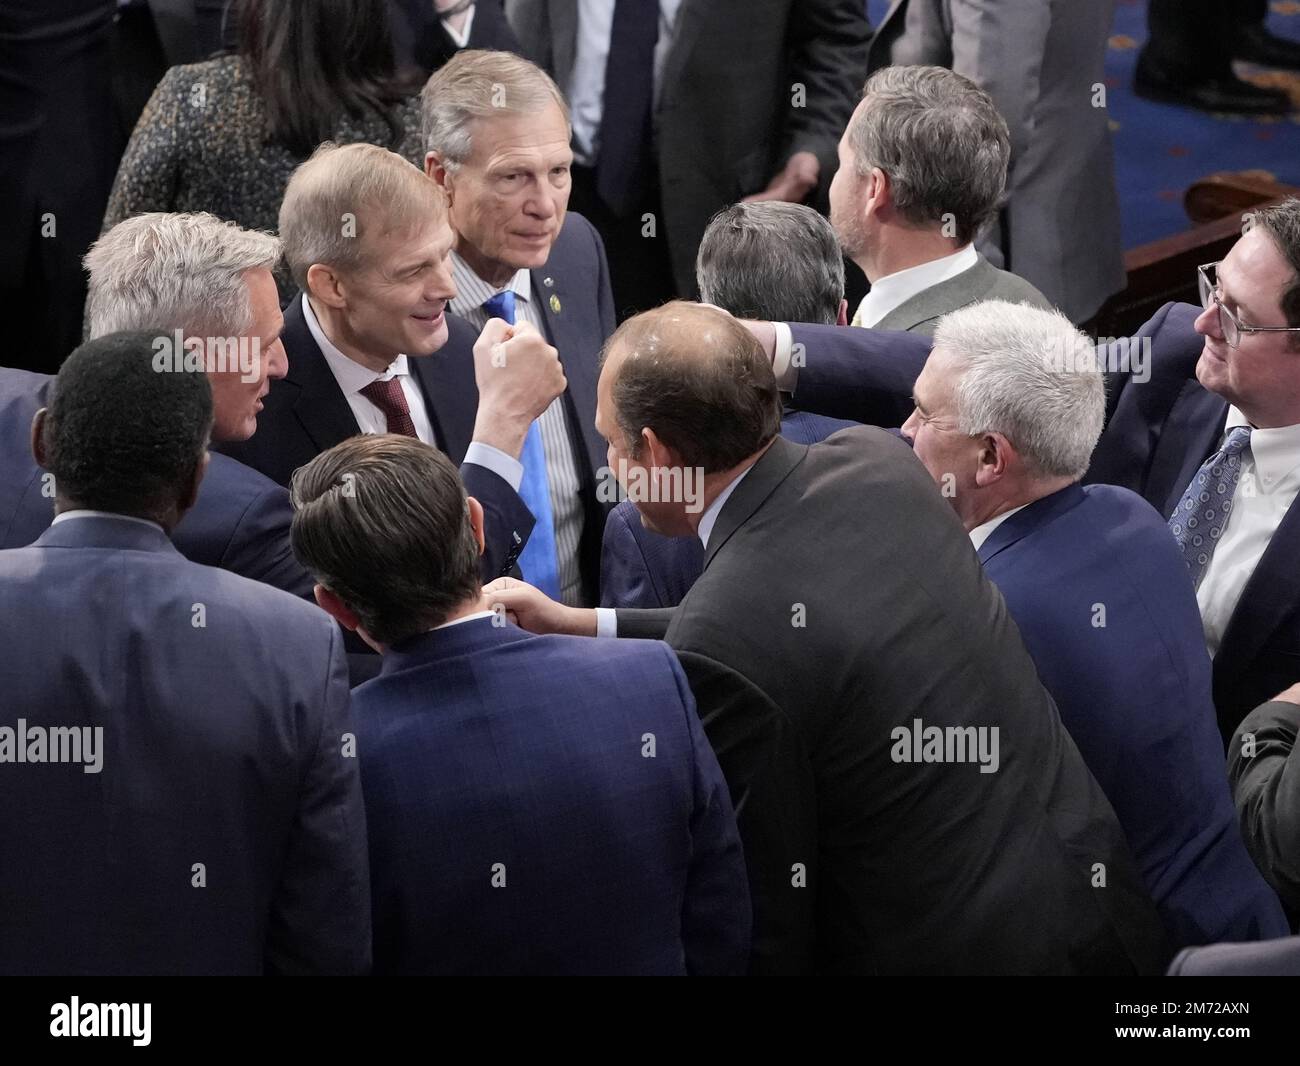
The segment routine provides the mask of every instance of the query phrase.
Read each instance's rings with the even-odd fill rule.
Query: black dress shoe
[[[1178,105],[1211,112],[1250,115],[1278,115],[1288,113],[1292,108],[1288,94],[1280,90],[1260,88],[1235,77],[1231,72],[1213,74],[1201,77],[1184,74],[1171,74],[1157,64],[1149,62],[1144,51],[1138,62],[1134,85],[1137,95],[1153,101]]]
[[[1237,34],[1232,52],[1234,58],[1244,61],[1273,68],[1292,70],[1300,70],[1300,43],[1269,33],[1261,22],[1247,26]]]

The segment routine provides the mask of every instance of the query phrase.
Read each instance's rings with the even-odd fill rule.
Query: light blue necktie
[[[1240,478],[1242,455],[1249,448],[1251,426],[1237,426],[1232,429],[1220,450],[1208,458],[1193,477],[1169,521],[1169,527],[1179,545],[1195,586],[1199,587],[1219,539],[1232,512],[1234,494]]]
[[[535,525],[518,559],[524,579],[557,601],[560,597],[557,551],[544,448],[539,423],[535,420],[528,429],[520,459],[524,471],[518,494],[535,518]],[[516,322],[514,291],[505,290],[488,299],[482,306],[491,318],[500,318],[512,325]]]

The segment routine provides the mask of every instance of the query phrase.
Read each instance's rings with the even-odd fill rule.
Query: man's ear
[[[478,547],[478,555],[482,555],[485,548],[484,523],[484,513],[483,508],[479,501],[473,496],[468,496],[467,501],[469,513],[469,519]]]
[[[848,325],[848,303],[847,299],[841,299],[836,322],[837,326],[844,326]]]
[[[318,583],[313,587],[313,594],[317,604],[347,630],[355,632],[360,624],[359,616],[353,611],[333,592],[323,585]]]
[[[680,455],[675,449],[668,445],[649,427],[644,427],[641,432],[641,441],[645,455],[646,465],[652,468],[666,468],[670,469],[682,466]]]
[[[43,407],[36,412],[31,425],[31,452],[37,464],[45,469],[47,456],[43,435],[44,426],[47,418],[48,408]]]
[[[346,306],[346,299],[341,277],[332,267],[317,263],[309,267],[306,277],[308,294],[313,298],[336,310]]]
[[[449,176],[449,170],[444,164],[440,154],[434,151],[430,151],[425,155],[424,167],[426,175],[437,184],[450,199]]]
[[[1000,433],[995,432],[982,434],[978,440],[979,451],[975,476],[977,486],[984,487],[994,484],[1006,476],[1015,458],[1014,450],[1005,436]]]
[[[888,176],[880,167],[873,167],[866,178],[867,188],[867,194],[864,200],[862,214],[864,219],[885,212],[892,204],[892,187]]]

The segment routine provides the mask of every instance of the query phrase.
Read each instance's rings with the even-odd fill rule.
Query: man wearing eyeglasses
[[[1221,263],[1200,267],[1201,305],[1167,304],[1128,342],[1128,352],[1150,350],[1151,358],[1125,359],[1125,373],[1110,374],[1110,416],[1083,482],[1121,485],[1139,493],[1168,519],[1196,588],[1208,650],[1214,661],[1214,699],[1222,733],[1227,740],[1246,713],[1300,679],[1300,357],[1300,200],[1290,199],[1247,216],[1245,233]],[[929,352],[928,340],[909,334],[797,324],[750,323],[751,328],[772,354],[779,386],[799,409],[884,426],[896,425],[898,399],[909,392]]]

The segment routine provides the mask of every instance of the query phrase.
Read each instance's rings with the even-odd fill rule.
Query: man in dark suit
[[[1041,973],[1154,971],[1167,963],[1160,925],[1110,807],[1060,722],[1002,600],[983,574],[959,523],[907,446],[876,429],[854,427],[809,448],[780,439],[778,391],[761,349],[738,321],[714,309],[676,303],[626,322],[612,340],[601,377],[597,420],[625,483],[662,489],[637,498],[648,525],[673,534],[697,533],[705,546],[705,571],[678,608],[667,611],[585,611],[561,606],[506,578],[486,590],[526,627],[569,632],[610,632],[625,636],[664,636],[680,655],[738,810],[755,908],[754,971],[796,973]],[[1007,925],[1014,914],[1033,915],[1023,926]]]
[[[461,49],[490,49],[520,53],[520,45],[504,14],[500,0],[388,0],[396,55],[399,65],[414,65],[428,75],[439,69]]]
[[[847,307],[844,298],[844,265],[835,233],[825,218],[807,206],[776,201],[734,204],[712,219],[700,244],[696,273],[702,299],[737,316],[844,324]],[[625,499],[611,511],[605,526],[601,565],[601,603],[602,607],[657,608],[677,605],[703,570],[704,551],[697,536],[667,537],[644,528],[634,502]],[[781,434],[796,443],[811,444],[855,423],[796,411],[783,395]]]
[[[127,220],[102,237],[85,258],[89,273],[88,332],[92,338],[124,329],[155,330],[155,355],[172,355],[177,335],[204,343],[213,395],[215,440],[236,439],[252,434],[267,385],[285,373],[285,358],[279,339],[282,321],[271,269],[280,256],[276,239],[201,215],[148,214]],[[172,531],[174,545],[191,561],[222,568],[302,596],[310,595],[311,580],[293,557],[287,536],[291,514],[285,490],[257,472],[222,455],[213,455],[196,501]],[[30,427],[35,413],[46,404],[53,377],[0,368],[0,546],[19,547],[33,542],[54,518],[54,488],[31,454]],[[206,336],[232,339],[226,366],[217,345],[206,344]]]
[[[23,606],[0,617],[0,708],[0,824],[6,843],[23,861],[0,864],[0,973],[159,974],[364,973],[370,965],[370,913],[360,778],[350,742],[345,659],[339,630],[318,609],[276,589],[182,559],[167,536],[197,495],[214,408],[206,375],[189,370],[155,372],[153,332],[111,334],[72,353],[32,431],[38,459],[55,477],[57,518],[33,546],[0,552],[0,582],[7,600]]]
[[[446,193],[455,242],[450,256],[456,291],[450,310],[479,329],[495,318],[532,325],[557,348],[569,387],[545,409],[526,441],[520,493],[538,522],[519,564],[532,581],[565,603],[591,605],[598,599],[600,541],[607,512],[601,481],[609,488],[604,443],[594,429],[596,383],[600,350],[615,324],[605,253],[599,236],[587,220],[569,211],[569,116],[559,90],[544,72],[514,54],[471,50],[458,55],[426,83],[422,98],[427,173]]]
[[[556,79],[574,112],[574,206],[597,225],[608,249],[619,317],[693,293],[695,253],[708,220],[725,205],[750,197],[800,203],[815,193],[822,201],[836,166],[836,144],[865,74],[870,29],[861,0],[662,0],[613,0],[604,4],[580,5],[572,0],[506,0],[506,12],[528,56]]]
[[[664,644],[531,636],[492,612],[482,591],[476,560],[483,546],[482,509],[465,491],[447,457],[414,440],[391,435],[350,439],[313,460],[294,481],[294,546],[320,580],[320,605],[385,654],[382,674],[355,692],[359,750],[369,829],[377,974],[740,974],[747,964],[751,917],[742,853],[726,784],[703,732],[682,670]]]
[[[323,146],[291,178],[280,213],[279,230],[287,263],[303,291],[287,308],[282,339],[289,359],[288,375],[271,386],[255,437],[221,446],[230,455],[287,487],[294,471],[325,449],[361,432],[399,432],[439,447],[459,463],[468,489],[485,506],[488,542],[482,561],[485,579],[510,571],[533,527],[533,517],[519,495],[521,450],[531,420],[564,388],[564,375],[555,353],[535,331],[492,322],[477,339],[472,328],[447,313],[447,303],[455,292],[447,259],[453,241],[441,196],[416,167],[395,154],[373,145]]]
[[[1292,683],[1300,672],[1300,573],[1293,564],[1300,545],[1300,381],[1296,360],[1300,321],[1300,200],[1251,213],[1247,230],[1222,263],[1202,268],[1203,309],[1168,304],[1132,338],[1108,344],[1105,356],[1110,389],[1109,417],[1084,481],[1117,485],[1134,490],[1166,517],[1180,512],[1213,527],[1209,552],[1194,543],[1196,525],[1171,521],[1171,531],[1187,548],[1213,668],[1215,704],[1225,744],[1247,712]],[[778,381],[801,409],[891,426],[929,354],[925,340],[903,334],[756,323],[750,327],[772,356]],[[1198,513],[1199,494],[1211,488],[1233,505],[1211,518]]]
[[[1247,848],[1268,881],[1275,888],[1293,916],[1300,916],[1300,835],[1295,831],[1300,818],[1300,758],[1295,755],[1297,736],[1300,732],[1300,684],[1294,685],[1248,714],[1241,722],[1228,750],[1229,778]]]
[[[1103,425],[1106,394],[1091,342],[1058,314],[997,301],[954,312],[939,322],[934,350],[914,387],[917,406],[902,431],[962,521],[990,579],[997,585],[1071,737],[1114,808],[1174,946],[1275,937],[1289,932],[1281,907],[1245,850],[1229,794],[1211,693],[1210,664],[1187,571],[1163,518],[1133,492],[1113,486],[1078,486]]]

